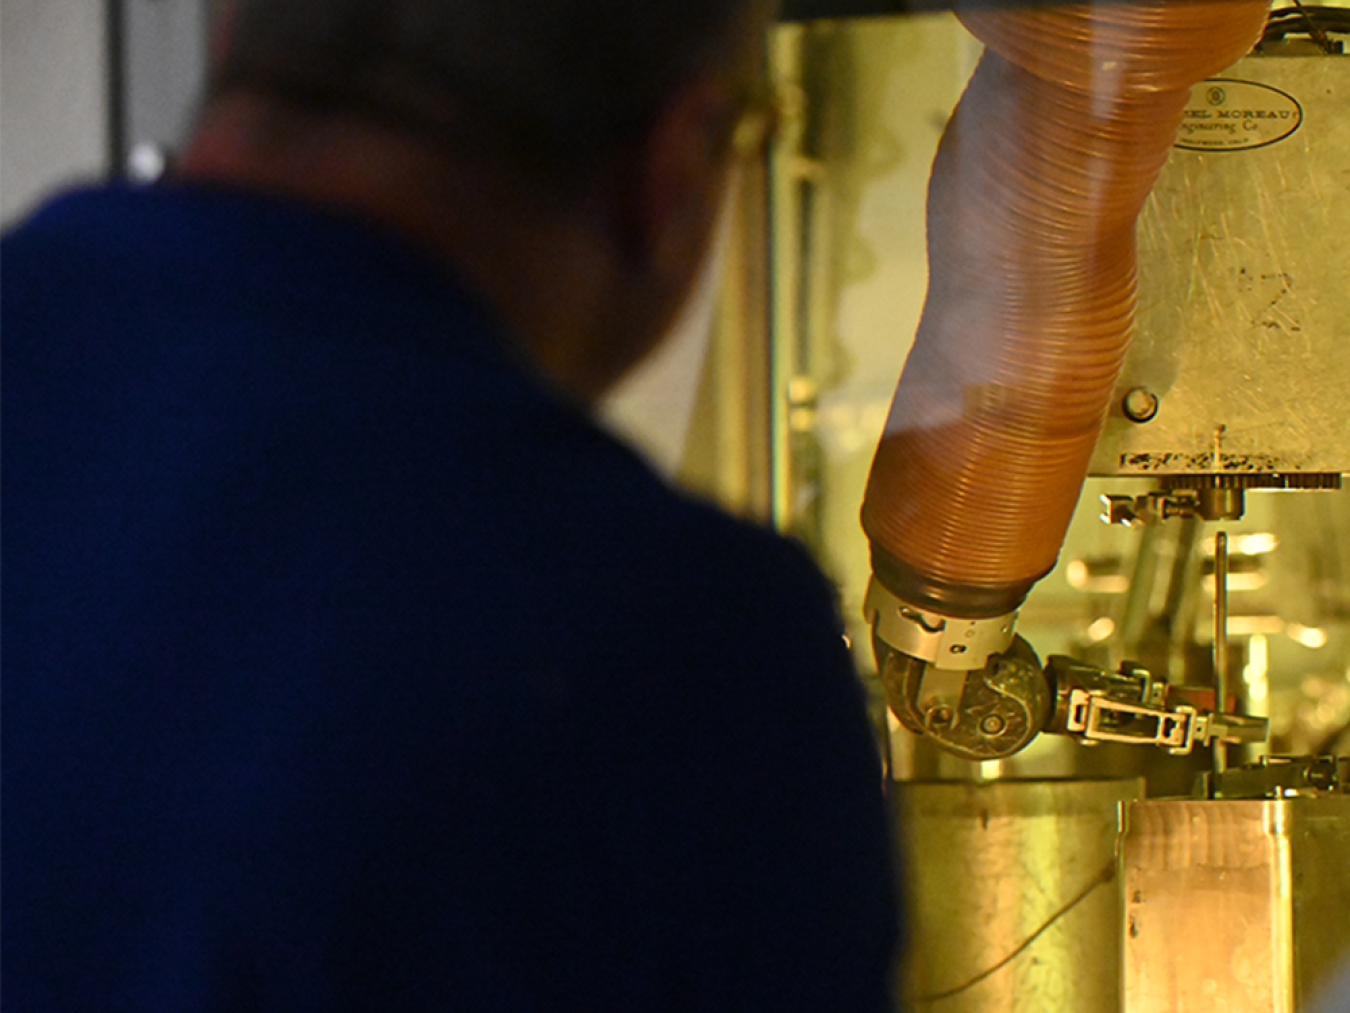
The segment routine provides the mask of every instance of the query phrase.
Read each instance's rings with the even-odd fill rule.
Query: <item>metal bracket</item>
[[[1160,746],[1177,755],[1189,754],[1197,738],[1204,741],[1203,720],[1194,708],[1184,705],[1172,711],[1113,699],[1103,693],[1074,688],[1070,691],[1064,731],[1091,741],[1107,741]]]
[[[1106,741],[1159,746],[1178,756],[1188,754],[1196,743],[1209,744],[1216,740],[1232,743],[1248,743],[1264,741],[1268,731],[1268,722],[1262,718],[1229,714],[1203,714],[1187,704],[1173,709],[1163,709],[1114,699],[1101,692],[1075,688],[1070,690],[1064,728],[1066,733],[1091,741]]]
[[[1350,792],[1350,759],[1330,756],[1265,757],[1257,763],[1229,769],[1220,773],[1204,772],[1197,780],[1194,793],[1197,798],[1253,799],[1260,798],[1280,798],[1292,795],[1343,792]]]
[[[991,656],[1004,652],[1012,644],[1017,611],[996,617],[974,619],[949,616],[912,606],[900,600],[874,578],[869,585],[864,606],[864,616],[879,638],[894,650],[944,669],[971,671],[983,668]]]
[[[1156,491],[1138,497],[1110,494],[1105,494],[1100,497],[1105,509],[1101,517],[1106,523],[1129,527],[1137,524],[1150,525],[1175,517],[1197,516],[1199,503],[1193,494],[1178,495],[1169,491]]]

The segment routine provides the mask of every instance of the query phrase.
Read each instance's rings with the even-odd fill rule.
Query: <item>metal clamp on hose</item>
[[[915,607],[900,600],[874,578],[870,582],[864,605],[864,616],[878,638],[894,650],[942,669],[973,670],[983,668],[990,656],[1006,651],[1013,641],[1017,611],[994,617],[973,619],[949,616]]]

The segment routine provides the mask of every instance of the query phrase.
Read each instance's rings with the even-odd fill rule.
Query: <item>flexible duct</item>
[[[1143,3],[990,10],[962,13],[962,22],[988,47],[941,139],[932,172],[928,201],[929,285],[923,314],[873,464],[862,513],[877,579],[901,600],[957,617],[997,616],[1011,611],[1056,561],[1127,346],[1134,307],[1134,222],[1173,143],[1190,87],[1246,54],[1264,26],[1267,0],[1153,0]]]

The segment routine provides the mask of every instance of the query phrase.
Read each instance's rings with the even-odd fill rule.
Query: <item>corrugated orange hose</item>
[[[991,10],[962,14],[962,22],[988,47],[942,137],[932,171],[928,201],[929,288],[915,343],[904,368],[870,476],[862,514],[878,579],[905,601],[958,616],[993,616],[1011,611],[1056,561],[1129,339],[1135,291],[1134,222],[1171,147],[1190,86],[1230,65],[1253,46],[1265,21],[1267,0],[1154,0],[1144,3]]]

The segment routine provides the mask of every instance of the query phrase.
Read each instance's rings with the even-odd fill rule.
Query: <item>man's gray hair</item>
[[[417,131],[451,145],[489,144],[496,154],[512,155],[527,168],[554,170],[586,163],[652,115],[674,87],[699,70],[725,63],[744,47],[746,20],[769,8],[762,0],[238,0],[228,50],[217,70],[212,90],[251,89],[314,110],[357,114]]]

